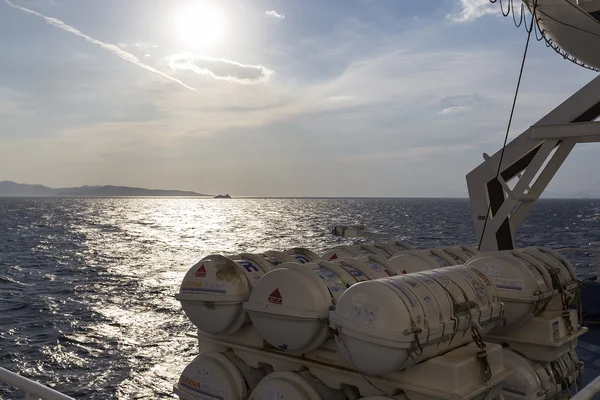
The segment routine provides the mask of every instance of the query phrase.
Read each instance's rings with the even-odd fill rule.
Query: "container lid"
[[[211,255],[204,258],[196,264],[187,272],[181,285],[179,293],[176,297],[180,300],[222,302],[220,301],[232,302],[238,302],[246,299],[250,290],[250,286],[247,277],[240,267],[230,259],[219,255]]]
[[[515,371],[502,384],[502,390],[513,397],[516,396],[528,399],[536,399],[540,397],[539,393],[544,391],[553,386],[549,376],[545,372],[541,367],[542,377],[538,372],[540,365],[505,347],[503,354],[504,364],[507,369]]]
[[[306,380],[301,376],[294,372],[283,371],[272,373],[266,376],[252,392],[250,396],[249,400],[324,400],[317,390]]]
[[[184,370],[178,382],[175,386],[174,391],[182,398],[193,400],[202,399],[238,400],[247,398],[248,394],[248,389],[246,385],[245,380],[238,368],[223,353],[209,352],[196,357]]]
[[[349,284],[358,282],[355,278],[339,266],[323,261],[319,261],[302,265],[295,263],[285,263],[266,274],[255,286],[244,308],[249,314],[251,321],[267,342],[283,350],[305,352],[318,347],[326,338],[328,334],[327,320],[330,309],[340,297]]]
[[[248,322],[247,314],[243,309],[242,303],[247,299],[253,286],[265,273],[262,265],[270,266],[261,256],[250,254],[233,255],[234,260],[220,256],[209,256],[204,258],[189,271],[176,298],[181,302],[183,310],[194,325],[201,331],[215,335],[229,335],[235,332]],[[246,279],[246,284],[234,284],[238,278],[240,282]]]

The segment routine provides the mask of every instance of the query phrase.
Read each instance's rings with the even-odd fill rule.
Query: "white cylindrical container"
[[[565,393],[579,375],[582,365],[574,351],[565,354],[555,361],[547,363],[542,363],[530,360],[522,355],[505,347],[503,356],[504,360],[504,364],[506,368],[515,372],[509,376],[503,384],[503,394],[506,399],[522,400],[529,399],[543,400],[555,398],[560,393]]]
[[[400,252],[408,250],[414,250],[415,248],[409,244],[404,242],[398,241],[392,242],[378,242],[374,243],[375,247],[385,250],[388,254],[388,258]]]
[[[389,257],[389,253],[385,250],[372,245],[355,245],[353,246],[339,246],[331,249],[324,253],[321,257],[321,259],[329,261],[333,261],[338,258],[347,257],[351,258],[356,257],[367,255],[381,255],[385,257]]]
[[[321,259],[317,254],[305,248],[296,247],[288,250],[283,253],[290,255],[297,260],[296,261],[302,264],[305,264],[312,261],[317,261]]]
[[[268,252],[264,254],[253,254],[245,253],[228,257],[217,255],[212,255],[205,257],[191,268],[186,274],[176,297],[181,303],[184,311],[193,324],[201,331],[215,335],[229,335],[235,332],[248,322],[247,314],[243,309],[243,302],[247,300],[254,284],[267,272],[282,262],[296,262],[295,258],[287,254],[274,252]]]
[[[368,256],[353,258],[339,258],[331,262],[340,266],[360,281],[364,280],[362,275],[369,279],[375,279],[393,276],[389,269],[389,264],[384,257],[376,255],[368,255]]]
[[[502,306],[495,287],[485,275],[473,267],[465,266],[452,266],[422,272],[379,279],[359,283],[346,290],[339,299],[336,308],[330,312],[330,322],[340,351],[354,367],[364,373],[372,375],[383,375],[400,370],[465,344],[473,340],[471,332],[474,320],[485,335],[490,331],[501,316]]]
[[[527,248],[498,252],[481,253],[469,260],[467,264],[475,267],[487,275],[497,287],[501,299],[505,306],[504,323],[497,326],[496,332],[502,332],[521,327],[531,320],[535,316],[551,311],[558,312],[562,310],[564,299],[569,303],[575,300],[579,289],[576,275],[570,263],[565,259],[544,248]],[[560,292],[567,294],[561,297]]]
[[[328,316],[330,311],[346,288],[358,282],[369,279],[359,269],[347,264],[343,267],[338,263],[321,261],[301,265],[294,263],[285,263],[266,274],[255,286],[244,308],[248,313],[254,326],[267,342],[282,350],[304,353],[318,348],[328,337]]]
[[[458,265],[464,264],[467,261],[474,256],[480,253],[476,248],[470,246],[462,245],[457,245],[459,246],[446,247],[439,249],[452,258],[453,258]]]
[[[266,371],[249,367],[231,352],[222,353],[210,352],[196,357],[183,371],[178,383],[174,385],[174,392],[179,396],[180,400],[205,400],[209,399],[230,400],[246,400],[249,395],[266,375]]]
[[[252,392],[249,400],[347,400],[347,398],[341,391],[335,390],[324,385],[322,381],[310,374],[306,369],[305,371],[293,372],[284,371],[271,373],[264,378]]]
[[[398,275],[416,272],[459,264],[453,257],[442,249],[427,249],[423,250],[413,250],[400,252],[388,260],[394,267],[394,273]]]

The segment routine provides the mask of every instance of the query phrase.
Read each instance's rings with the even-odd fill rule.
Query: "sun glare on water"
[[[194,49],[202,49],[217,46],[222,44],[227,30],[228,24],[227,17],[218,2],[207,0],[198,0],[191,3],[177,11],[174,16],[174,28],[177,38],[184,44]]]

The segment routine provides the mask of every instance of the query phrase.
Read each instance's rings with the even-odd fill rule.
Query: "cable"
[[[536,19],[537,0],[535,0],[533,6],[531,23],[529,28],[525,47],[520,70],[516,88],[506,132],[496,175],[496,180],[500,176],[501,168],[504,155],[508,139],[519,91],[529,46],[532,30],[533,32],[533,25]],[[491,201],[489,201],[488,209],[479,241],[478,249],[480,249],[484,237],[485,231],[491,210]]]

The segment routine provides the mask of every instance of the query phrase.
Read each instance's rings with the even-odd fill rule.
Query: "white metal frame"
[[[0,367],[0,382],[3,382],[13,387],[17,388],[26,392],[26,400],[74,400],[73,398],[24,377]]]
[[[477,237],[481,239],[480,251],[506,250],[514,248],[514,234],[542,193],[577,143],[585,143],[600,142],[600,122],[594,122],[600,115],[600,76],[594,79],[535,124],[509,143],[504,150],[500,175],[496,177],[501,156],[502,149],[491,156],[484,154],[484,162],[467,175],[467,181],[472,215]],[[511,189],[507,182],[517,178],[516,185]]]

